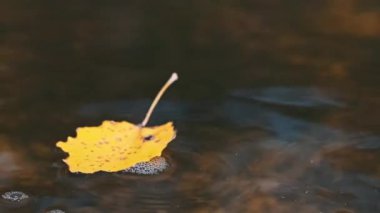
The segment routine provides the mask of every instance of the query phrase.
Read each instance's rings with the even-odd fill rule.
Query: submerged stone
[[[147,162],[144,162],[138,163],[132,167],[128,168],[129,169],[124,170],[124,172],[129,173],[141,175],[155,175],[161,173],[166,170],[169,166],[169,164],[165,158],[163,157],[156,157]]]
[[[53,209],[46,212],[47,213],[65,213],[65,211],[58,209]]]
[[[28,199],[29,197],[26,193],[19,191],[10,191],[8,192],[4,192],[6,193],[2,194],[2,198],[6,200],[6,201],[15,202],[22,202]]]

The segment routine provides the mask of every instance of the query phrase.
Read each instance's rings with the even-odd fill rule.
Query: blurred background
[[[182,1],[34,1],[23,0],[19,1],[0,1],[0,191],[19,189],[28,192],[36,200],[15,210],[8,205],[0,205],[1,211],[40,212],[56,206],[69,212],[123,212],[128,210],[138,212],[285,212],[380,212],[380,168],[378,163],[380,159],[380,111],[380,1],[372,0],[262,1],[258,0]],[[164,96],[152,118],[152,125],[174,119],[178,130],[178,138],[168,147],[166,155],[172,160],[173,171],[157,179],[97,175],[89,177],[70,176],[59,161],[65,155],[55,148],[55,142],[75,133],[75,128],[79,126],[99,125],[105,119],[141,122],[152,98],[173,71],[179,73],[179,80]],[[147,183],[152,185],[150,192],[146,187]]]

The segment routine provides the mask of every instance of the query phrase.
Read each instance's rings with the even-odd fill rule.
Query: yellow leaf
[[[162,151],[175,136],[175,132],[172,123],[170,122],[160,126],[152,127],[142,127],[126,122],[104,121],[99,127],[83,127],[77,129],[77,137],[73,138],[69,137],[67,142],[58,142],[56,146],[69,153],[69,157],[63,161],[69,165],[70,172],[93,173],[99,171],[114,172],[126,169],[140,162],[145,162],[155,157],[161,156]]]
[[[82,127],[77,129],[77,137],[69,137],[66,142],[62,141],[57,142],[56,146],[69,154],[69,157],[63,161],[68,165],[71,172],[92,173],[99,171],[114,172],[130,168],[138,163],[146,162],[155,157],[161,156],[163,150],[171,140],[175,138],[175,131],[172,122],[167,123],[156,127],[145,127],[158,101],[165,91],[172,83],[178,79],[177,73],[173,73],[171,77],[161,89],[149,109],[141,125],[137,125],[124,121],[120,122],[110,121],[104,121],[101,126],[93,127]]]

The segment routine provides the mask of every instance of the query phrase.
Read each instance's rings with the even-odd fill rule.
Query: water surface
[[[40,1],[2,2],[0,13],[0,193],[13,190],[26,192],[31,197],[28,202],[16,204],[0,202],[0,212],[43,212],[54,209],[61,209],[67,212],[354,212],[380,212],[380,113],[380,90],[378,73],[380,50],[380,4],[376,1],[338,0],[312,2],[296,1],[285,2],[273,1],[155,1],[114,1],[48,2]],[[141,122],[153,96],[173,71],[179,72],[180,80],[168,92],[154,113],[150,126],[173,120],[178,132],[177,137],[163,153],[172,166],[165,173],[149,177],[102,173],[91,175],[70,174],[61,160],[66,155],[55,147],[55,142],[75,134],[76,127],[98,125],[104,120],[126,120],[136,123]]]

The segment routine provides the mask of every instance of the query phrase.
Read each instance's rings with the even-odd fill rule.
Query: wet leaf
[[[170,122],[160,126],[152,127],[141,127],[128,122],[124,122],[104,121],[99,127],[83,127],[77,129],[77,137],[73,138],[69,137],[67,142],[58,142],[56,147],[60,147],[65,152],[69,153],[69,157],[63,161],[68,164],[70,172],[93,173],[99,171],[114,172],[126,169],[133,166],[138,163],[148,161],[155,157],[161,156],[162,151],[175,136],[175,132],[172,123]]]

